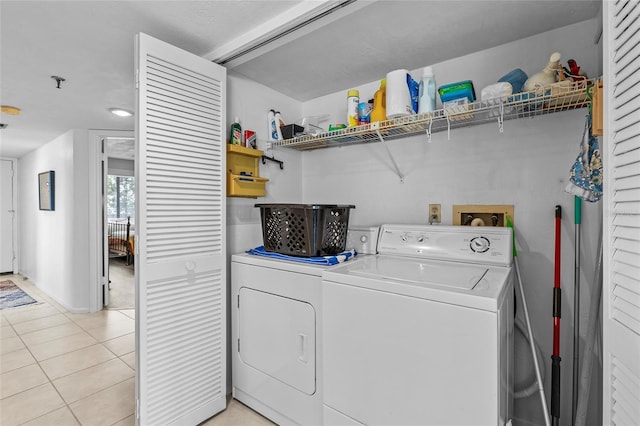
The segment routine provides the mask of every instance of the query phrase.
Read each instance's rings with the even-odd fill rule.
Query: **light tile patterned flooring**
[[[2,275],[1,280],[10,279],[36,299],[39,303],[0,311],[0,425],[44,425],[48,426],[85,425],[134,425],[135,353],[135,313],[134,309],[104,310],[94,314],[72,314],[36,288],[32,283],[18,275]],[[267,425],[273,423],[232,399],[225,411],[207,421],[205,425]]]

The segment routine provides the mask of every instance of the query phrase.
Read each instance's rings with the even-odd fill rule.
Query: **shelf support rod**
[[[428,139],[428,143],[431,143],[432,141],[432,129],[433,119],[433,115],[431,115],[430,118],[429,124],[426,130],[427,137]]]
[[[404,176],[401,171],[386,142],[382,136],[379,130],[380,129],[376,129],[376,133],[386,150],[392,162],[395,169],[396,173],[400,179],[400,183],[404,183]]]
[[[504,131],[503,125],[504,119],[504,102],[501,102],[500,105],[500,110],[498,118],[499,133],[501,133],[501,135]]]

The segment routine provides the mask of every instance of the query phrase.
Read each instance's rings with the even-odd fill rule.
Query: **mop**
[[[535,344],[535,340],[533,334],[525,296],[518,262],[515,238],[515,230],[511,218],[507,215],[506,219],[507,227],[512,228],[513,244],[513,250],[514,262],[517,280],[522,302],[525,319],[532,358],[534,363],[534,367],[542,408],[546,426],[550,426],[549,413],[547,406],[545,394]]]
[[[584,361],[580,378],[580,393],[577,405],[575,421],[575,426],[583,426],[586,424],[590,386],[592,378],[592,372],[593,360],[595,356],[593,352],[595,345],[596,332],[598,329],[597,324],[599,316],[599,309],[602,292],[602,233],[600,233],[598,248],[598,255],[594,278],[595,294],[592,295],[588,324],[588,333],[583,354]]]
[[[575,426],[576,412],[577,408],[579,387],[578,388],[579,366],[580,327],[579,317],[580,313],[580,251],[581,253],[580,241],[581,209],[582,201],[580,197],[574,195],[574,225],[575,229],[574,234],[574,312],[573,325],[574,329],[573,338],[573,366],[572,401],[572,415],[573,423]]]
[[[555,254],[553,304],[553,336],[552,369],[551,406],[551,414],[553,426],[559,426],[560,410],[560,391],[561,377],[560,364],[561,360],[560,353],[560,329],[561,307],[560,270],[560,260],[561,221],[562,215],[561,210],[561,206],[555,205]]]
[[[591,128],[591,106],[589,113],[586,117],[584,129],[580,145],[580,152],[570,171],[570,181],[564,191],[574,194],[575,232],[575,243],[574,302],[573,365],[572,410],[573,425],[579,424],[577,412],[580,398],[579,391],[583,386],[579,386],[579,351],[580,329],[579,325],[580,311],[580,240],[581,208],[582,200],[593,202],[599,201],[602,196],[602,166],[599,147],[597,138],[592,135]]]

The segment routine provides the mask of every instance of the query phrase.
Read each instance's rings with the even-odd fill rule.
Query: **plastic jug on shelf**
[[[554,52],[550,57],[548,64],[546,65],[544,69],[528,78],[524,85],[523,90],[526,91],[538,91],[547,86],[548,86],[557,81],[558,66],[562,55],[558,52]]]
[[[382,79],[380,84],[380,88],[375,92],[374,97],[373,109],[370,115],[370,121],[372,122],[383,121],[387,119],[386,112],[386,79]]]
[[[436,110],[436,83],[432,67],[429,66],[424,68],[422,79],[419,85],[419,103],[418,112],[419,114]]]

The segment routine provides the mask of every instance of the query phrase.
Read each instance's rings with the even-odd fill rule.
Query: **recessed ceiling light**
[[[128,117],[133,116],[133,113],[131,111],[120,108],[110,108],[109,111],[114,114],[120,117]]]

